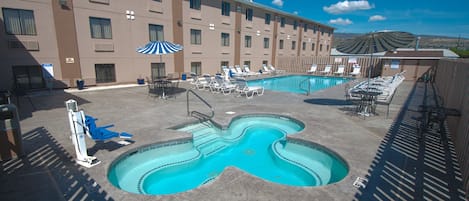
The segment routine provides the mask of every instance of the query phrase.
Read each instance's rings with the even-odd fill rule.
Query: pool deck
[[[94,87],[80,91],[76,90],[36,92],[20,99],[21,128],[25,155],[21,158],[1,162],[0,181],[0,200],[198,200],[329,200],[465,200],[457,160],[451,140],[440,142],[437,132],[431,131],[423,141],[417,141],[415,120],[421,115],[417,111],[424,95],[425,84],[404,81],[399,87],[390,107],[390,118],[385,118],[385,106],[379,105],[376,112],[380,115],[364,118],[353,113],[351,105],[344,100],[344,84],[314,93],[309,96],[268,91],[264,95],[248,99],[231,95],[213,94],[208,91],[193,90],[212,105],[215,111],[214,121],[227,126],[232,118],[242,114],[263,113],[287,115],[305,123],[305,129],[294,137],[312,141],[328,147],[346,160],[350,169],[349,174],[340,182],[322,187],[291,187],[268,182],[230,166],[213,182],[190,191],[174,195],[162,196],[150,196],[128,193],[118,189],[108,182],[106,174],[111,162],[123,153],[143,145],[190,137],[190,134],[167,129],[185,122],[191,122],[196,119],[187,116],[186,105],[186,93],[182,92],[166,100],[149,97],[146,86],[130,85],[122,87]],[[64,102],[69,99],[75,99],[86,114],[98,118],[97,125],[115,124],[110,130],[134,134],[134,144],[123,146],[114,140],[99,144],[87,139],[88,152],[102,161],[100,165],[87,169],[74,163],[75,151],[69,136],[70,130]],[[191,95],[191,108],[204,112],[210,111]],[[351,185],[357,177],[368,178],[367,188],[358,188]],[[192,87],[188,82],[182,82],[179,86],[183,91]]]

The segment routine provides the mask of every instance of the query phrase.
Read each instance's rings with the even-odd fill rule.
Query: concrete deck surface
[[[423,83],[404,82],[399,87],[390,107],[390,118],[385,118],[385,106],[378,106],[377,116],[364,118],[353,113],[351,105],[344,100],[344,84],[314,93],[309,96],[294,94],[266,91],[264,95],[250,99],[195,90],[195,92],[208,101],[215,109],[214,121],[226,126],[233,117],[241,114],[264,113],[285,115],[298,119],[306,124],[306,128],[295,137],[315,142],[325,146],[337,153],[345,159],[350,169],[348,176],[338,183],[319,187],[298,187],[286,186],[268,182],[233,167],[227,168],[215,181],[188,192],[165,196],[152,196],[132,194],[116,188],[107,180],[106,174],[112,161],[120,155],[139,146],[176,139],[190,137],[188,133],[181,133],[167,128],[195,120],[187,115],[185,90],[192,87],[187,81],[179,84],[181,92],[166,100],[155,98],[148,95],[146,86],[136,86],[99,90],[90,89],[79,91],[73,90],[32,93],[19,99],[20,107],[21,126],[25,156],[17,159],[0,162],[0,200],[205,200],[222,200],[226,201],[243,200],[445,200],[465,200],[456,156],[450,140],[441,142],[437,131],[430,131],[424,140],[418,140],[416,134],[416,122],[420,114],[417,110],[422,101],[426,89]],[[87,140],[88,152],[102,161],[99,165],[89,169],[81,167],[74,162],[75,152],[69,136],[70,130],[64,102],[69,99],[75,99],[86,114],[98,118],[98,125],[114,124],[113,131],[133,133],[135,143],[127,146],[122,146],[112,140],[105,143],[97,143]],[[357,177],[368,178],[367,188],[356,188],[352,184]],[[191,108],[203,111],[208,109],[190,95]],[[225,114],[229,110],[236,114]]]

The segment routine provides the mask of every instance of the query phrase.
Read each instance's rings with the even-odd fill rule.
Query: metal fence
[[[345,75],[349,74],[352,70],[352,64],[356,63],[361,66],[361,77],[366,77],[369,67],[373,66],[372,71],[372,77],[377,76],[381,74],[381,70],[380,66],[382,66],[380,58],[361,57],[357,57],[353,58],[346,56],[322,56],[304,57],[278,56],[277,68],[284,70],[291,73],[306,73],[310,68],[312,64],[316,64],[318,66],[317,71],[322,71],[326,65],[332,65],[331,73],[336,72],[339,65],[345,65]]]

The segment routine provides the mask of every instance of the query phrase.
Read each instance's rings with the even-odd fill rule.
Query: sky
[[[460,37],[469,39],[469,0],[368,0],[370,1],[362,0],[253,0],[253,2],[289,13],[321,23],[335,28],[335,32],[348,33],[365,33],[384,30],[404,31],[409,32],[415,35],[430,35]]]

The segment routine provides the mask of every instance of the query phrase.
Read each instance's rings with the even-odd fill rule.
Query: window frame
[[[270,47],[270,38],[264,37],[263,41],[264,41],[263,45],[264,43],[264,49],[269,49]]]
[[[25,35],[36,36],[37,34],[36,23],[35,19],[34,12],[33,10],[20,9],[10,8],[2,8],[3,20],[4,25],[5,33],[9,35]],[[12,18],[15,16],[10,16],[7,14],[13,14],[10,12],[14,12],[17,14],[19,26],[19,33],[15,33],[9,25],[8,27],[8,20],[9,22],[11,17]],[[29,19],[29,20],[33,21],[28,23],[25,14],[26,13],[30,14],[31,19]],[[28,28],[27,24],[28,24],[31,23],[31,28],[30,26],[28,31],[27,27]]]
[[[222,32],[221,35],[221,46],[225,47],[229,47],[230,45],[230,35],[231,34],[227,33]]]
[[[112,23],[110,18],[91,17],[90,15],[89,19],[90,29],[91,38],[96,39],[112,39]],[[94,33],[93,28],[92,20],[97,20],[94,22],[98,22],[97,25],[99,25],[100,29],[101,37],[96,36],[96,33]],[[107,36],[106,36],[105,26],[108,25],[103,22],[108,22],[110,32],[108,33],[111,35]]]
[[[248,35],[245,35],[245,46],[243,47],[247,48],[251,48],[252,46],[252,36]]]
[[[280,27],[284,28],[285,26],[286,21],[285,17],[281,17],[280,20]]]
[[[189,0],[189,5],[190,9],[199,10],[201,10],[201,0]]]
[[[292,44],[291,50],[295,50],[296,48],[296,41],[292,41],[291,46]]]
[[[196,29],[190,29],[190,40],[192,41],[190,41],[192,45],[201,45],[202,43],[202,30]]]
[[[153,24],[149,24],[149,41],[164,41],[164,27],[163,25]],[[155,29],[156,36],[155,34],[156,40],[152,40],[152,27],[158,28],[156,27],[161,27],[161,33],[162,37],[160,40],[158,36],[160,35],[158,33],[160,30]]]
[[[247,21],[252,21],[253,17],[253,9],[251,8],[246,8],[245,13],[246,17],[245,15],[245,18]]]
[[[116,71],[115,64],[113,63],[101,63],[99,64],[95,64],[95,75],[96,83],[111,83],[116,82]],[[102,74],[107,72],[102,72],[98,73],[98,67],[106,68],[110,68],[111,70],[111,74],[108,78],[106,74],[105,77],[101,78],[100,75],[99,77],[97,76]],[[102,70],[110,70],[108,69],[99,69]]]
[[[265,24],[270,25],[271,19],[271,14],[269,13],[265,13]]]
[[[284,41],[285,40],[281,39],[279,41],[279,49],[284,49]]]
[[[221,15],[224,16],[228,16],[229,18],[231,9],[230,7],[231,7],[229,2],[223,1],[222,0]]]
[[[196,62],[192,62],[190,63],[191,67],[191,73],[195,73],[197,75],[201,75],[202,73],[202,62],[198,61]],[[193,69],[195,68],[196,70],[194,71]]]

